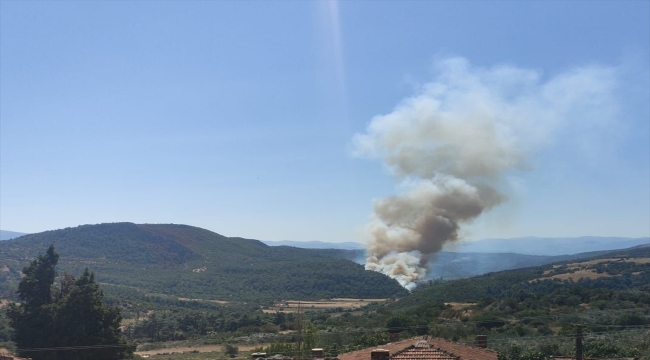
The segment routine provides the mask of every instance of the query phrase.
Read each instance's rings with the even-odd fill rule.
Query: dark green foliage
[[[222,350],[225,355],[231,357],[235,357],[238,355],[239,351],[238,347],[235,346],[231,344],[227,344],[225,345],[224,345]]]
[[[552,354],[546,353],[538,350],[532,349],[524,350],[522,346],[517,345],[513,345],[508,349],[499,353],[498,360],[543,360],[552,359]]]
[[[54,251],[54,247],[50,246],[45,255],[41,255],[28,266],[23,269],[24,278],[19,284],[17,293],[23,302],[21,305],[11,304],[8,308],[7,313],[11,326],[14,330],[14,339],[19,349],[43,348],[52,346],[56,344],[55,339],[56,328],[53,319],[56,310],[52,295],[52,285],[56,275],[55,268],[60,256]],[[40,354],[36,354],[35,359],[39,359]]]
[[[409,330],[413,324],[413,320],[404,316],[394,316],[387,320],[386,326],[388,333],[399,333],[406,330]]]
[[[305,324],[302,330],[302,349],[303,353],[308,353],[312,349],[316,347],[320,339],[318,328],[311,322],[307,322],[309,323]]]
[[[360,346],[363,348],[365,348],[385,344],[391,341],[388,334],[381,332],[383,333],[369,333],[358,336],[354,339],[354,344]]]
[[[489,330],[501,327],[505,325],[505,321],[499,318],[498,316],[490,314],[487,314],[478,316],[473,319],[476,323],[477,327],[482,328]]]
[[[650,321],[644,317],[640,315],[636,314],[624,314],[616,320],[616,324],[620,326],[641,326],[650,323]]]
[[[94,279],[94,275],[85,270],[82,276],[77,281],[70,275],[64,275],[60,287],[54,287],[55,270],[59,257],[51,244],[44,256],[40,256],[22,271],[26,275],[19,285],[18,293],[22,303],[18,305],[12,304],[7,311],[10,323],[14,330],[14,338],[20,354],[38,360],[110,360],[123,358],[132,352],[121,338],[119,329],[121,318],[119,309],[107,306],[103,301],[103,294]],[[93,346],[86,349],[62,349],[79,346]],[[51,350],[37,350],[35,349],[56,348]]]
[[[59,336],[59,341],[66,346],[87,346],[101,344],[125,344],[121,340],[120,329],[121,316],[118,308],[107,306],[103,300],[103,294],[98,285],[94,280],[94,275],[89,273],[87,268],[81,277],[71,287],[68,294],[64,295],[58,305],[55,321]],[[108,348],[77,351],[65,354],[65,358],[70,360],[101,359],[116,359],[123,355],[125,348]]]
[[[0,311],[0,346],[4,346],[2,344],[8,341],[12,338],[13,331],[14,330],[10,327],[6,312],[2,311]]]
[[[620,346],[611,343],[599,341],[588,343],[584,346],[584,357],[599,358],[629,357],[633,357],[638,355],[638,351],[635,349],[624,348]]]
[[[54,250],[54,246],[50,245],[45,255],[40,255],[37,259],[33,260],[31,264],[23,269],[24,277],[19,284],[17,293],[24,302],[28,310],[52,303],[52,285],[56,276],[55,268],[59,260],[59,256]]]

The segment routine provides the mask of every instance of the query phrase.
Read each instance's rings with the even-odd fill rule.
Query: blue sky
[[[472,72],[506,67],[536,74],[539,86],[583,68],[597,67],[611,74],[599,103],[585,105],[545,132],[526,148],[526,168],[503,173],[509,199],[464,227],[463,236],[470,238],[533,236],[650,236],[650,23],[649,1],[283,1],[169,1],[154,2],[2,1],[0,16],[0,229],[33,232],[102,222],[181,223],[206,228],[225,235],[271,240],[318,240],[335,242],[357,240],[373,209],[373,201],[399,192],[406,180],[395,176],[381,159],[355,156],[354,135],[366,133],[368,124],[377,116],[389,114],[407,99],[415,97],[442,75],[438,64],[446,59],[464,59]]]

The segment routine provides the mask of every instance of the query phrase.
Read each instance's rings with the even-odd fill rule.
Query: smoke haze
[[[373,117],[364,134],[356,134],[353,140],[355,156],[381,159],[392,175],[402,180],[403,190],[400,194],[374,201],[374,212],[365,230],[368,255],[365,268],[383,273],[397,280],[409,290],[415,287],[414,281],[426,276],[428,260],[446,243],[459,240],[461,227],[508,199],[504,178],[509,172],[528,169],[527,154],[550,141],[551,134],[572,121],[576,130],[610,122],[617,110],[612,100],[615,73],[614,69],[596,66],[577,68],[543,81],[540,72],[508,66],[485,68],[472,67],[463,57],[441,58],[434,65],[436,80],[423,86],[420,94],[405,100],[389,114]]]

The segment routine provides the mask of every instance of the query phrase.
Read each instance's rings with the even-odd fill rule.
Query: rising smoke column
[[[402,102],[391,113],[373,118],[364,134],[357,134],[353,139],[355,155],[381,159],[393,176],[402,179],[403,190],[400,194],[374,201],[374,214],[365,229],[367,249],[366,269],[378,271],[398,280],[406,288],[413,289],[415,280],[425,277],[430,256],[439,251],[445,243],[458,240],[460,228],[507,199],[504,177],[514,171],[529,168],[526,155],[548,141],[552,133],[569,122],[579,122],[575,128],[589,128],[610,121],[616,111],[611,96],[616,72],[610,68],[591,66],[574,69],[543,82],[540,72],[508,66],[498,66],[491,68],[474,68],[463,58],[441,58],[433,64],[437,75],[434,81],[423,86],[420,94]]]

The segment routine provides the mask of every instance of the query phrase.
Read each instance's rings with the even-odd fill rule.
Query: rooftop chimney
[[[388,350],[382,349],[376,349],[371,352],[371,360],[388,360],[390,356],[390,352]]]
[[[476,343],[479,348],[487,348],[487,335],[477,335],[476,338]]]
[[[324,356],[324,350],[321,348],[313,348],[312,350],[311,348],[312,357],[317,358],[323,358]]]

